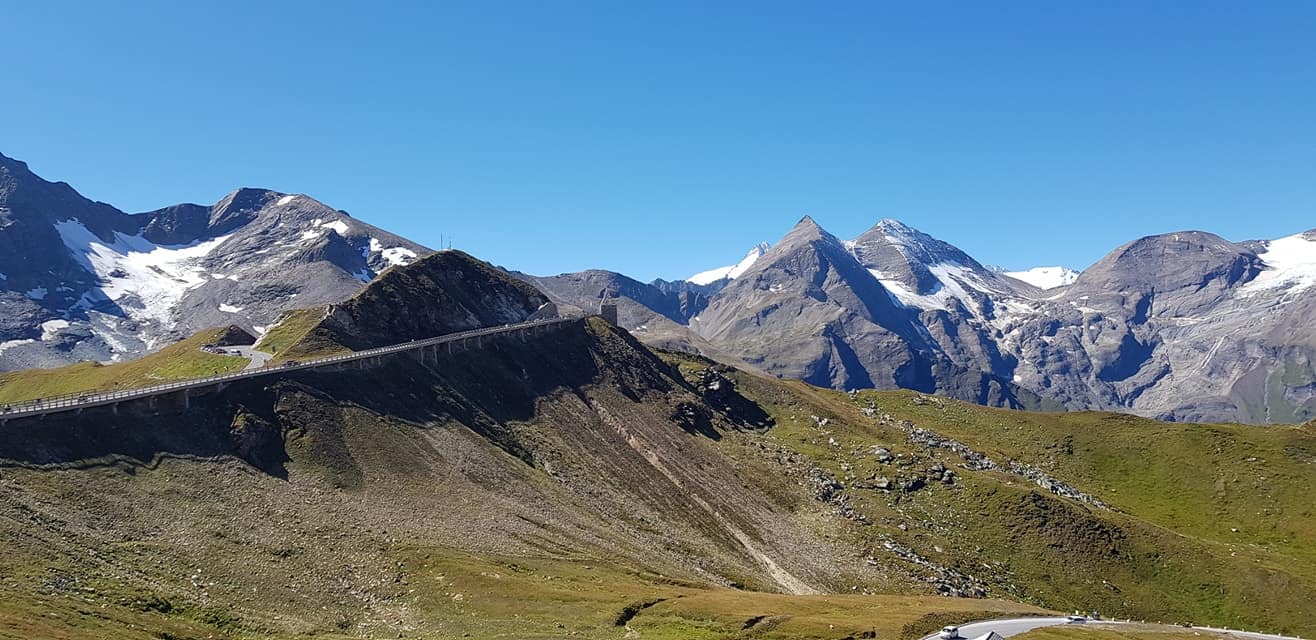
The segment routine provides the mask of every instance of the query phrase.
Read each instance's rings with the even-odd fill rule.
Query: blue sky
[[[303,193],[433,247],[449,236],[454,245],[498,264],[542,275],[599,266],[646,279],[673,278],[735,261],[758,240],[775,241],[806,212],[840,237],[853,237],[883,217],[895,217],[955,244],[987,263],[1019,268],[1048,263],[1083,268],[1120,243],[1146,234],[1198,227],[1234,240],[1282,236],[1316,225],[1316,2],[1182,2],[719,3],[700,2],[348,3],[314,2],[6,3],[0,50],[0,153],[23,159],[48,179],[68,181],[89,196],[135,212],[183,201],[210,203],[240,185]]]

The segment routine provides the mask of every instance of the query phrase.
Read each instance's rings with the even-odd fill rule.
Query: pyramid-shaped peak
[[[796,246],[802,243],[808,243],[819,241],[836,244],[840,247],[840,242],[837,238],[817,224],[811,217],[806,215],[786,234],[778,244],[773,247],[772,251],[790,251],[792,247]]]
[[[813,218],[806,214],[798,221],[794,227],[794,229],[816,229],[821,230],[821,228]]]

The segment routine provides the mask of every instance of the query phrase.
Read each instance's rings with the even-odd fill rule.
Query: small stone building
[[[614,325],[619,327],[619,321],[618,308],[615,300],[609,297],[608,293],[605,289],[600,304],[599,315],[605,320]]]

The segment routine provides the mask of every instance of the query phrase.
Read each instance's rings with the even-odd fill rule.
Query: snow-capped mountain
[[[561,306],[593,311],[604,297],[618,301],[621,323],[651,345],[696,351],[773,374],[841,388],[912,388],[1000,406],[1123,410],[1168,419],[1254,422],[1303,421],[1316,415],[1316,230],[1272,240],[1235,243],[1205,232],[1189,231],[1147,237],[1125,244],[1079,273],[1058,266],[1006,273],[985,266],[958,248],[895,220],[882,220],[853,240],[838,239],[806,216],[776,244],[755,246],[738,264],[697,274],[686,281],[643,283],[609,271],[591,271],[547,277],[513,274],[535,285]],[[46,182],[19,162],[0,155],[0,370],[130,358],[203,328],[237,324],[260,334],[285,310],[345,300],[383,270],[429,253],[426,248],[361,222],[307,196],[243,188],[208,206],[187,204],[131,215],[81,196],[67,184]]]
[[[1139,239],[1117,249],[1081,273],[1058,266],[1006,273],[986,267],[954,246],[893,220],[883,220],[854,240],[838,240],[807,217],[776,244],[753,259],[731,279],[718,278],[705,285],[659,282],[624,290],[595,279],[593,296],[619,296],[633,318],[650,317],[636,334],[653,343],[735,358],[759,370],[840,388],[914,388],[997,405],[1123,410],[1166,419],[1259,422],[1303,421],[1316,415],[1316,327],[1308,319],[1316,314],[1316,230],[1275,240],[1234,243],[1204,232],[1183,232]],[[682,314],[655,314],[637,292],[660,289],[699,292],[700,298]],[[552,298],[571,288],[569,274],[556,277],[560,287],[545,289]],[[653,315],[662,315],[662,331],[654,330]]]
[[[183,204],[133,216],[83,197],[65,183],[50,183],[33,174],[24,163],[0,155],[0,371],[86,360],[108,361],[133,357],[202,328],[236,324],[260,333],[284,310],[343,300],[388,266],[407,263],[430,250],[357,220],[307,196],[241,188],[210,206]]]
[[[1003,275],[1011,277],[1043,290],[1053,289],[1071,284],[1081,275],[1078,271],[1062,266],[1052,266],[1048,267],[1037,267],[1022,271],[1002,271]]]
[[[708,285],[724,279],[732,280],[738,277],[751,267],[770,247],[769,243],[763,242],[752,248],[738,264],[705,271],[698,273],[686,278],[686,281],[699,285]]]

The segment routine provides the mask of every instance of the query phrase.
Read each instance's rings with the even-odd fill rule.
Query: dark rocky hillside
[[[389,270],[356,295],[342,303],[332,305],[326,316],[312,332],[315,337],[354,350],[359,350],[478,328],[525,321],[549,300],[533,287],[463,252],[450,250],[435,253],[406,266]]]

